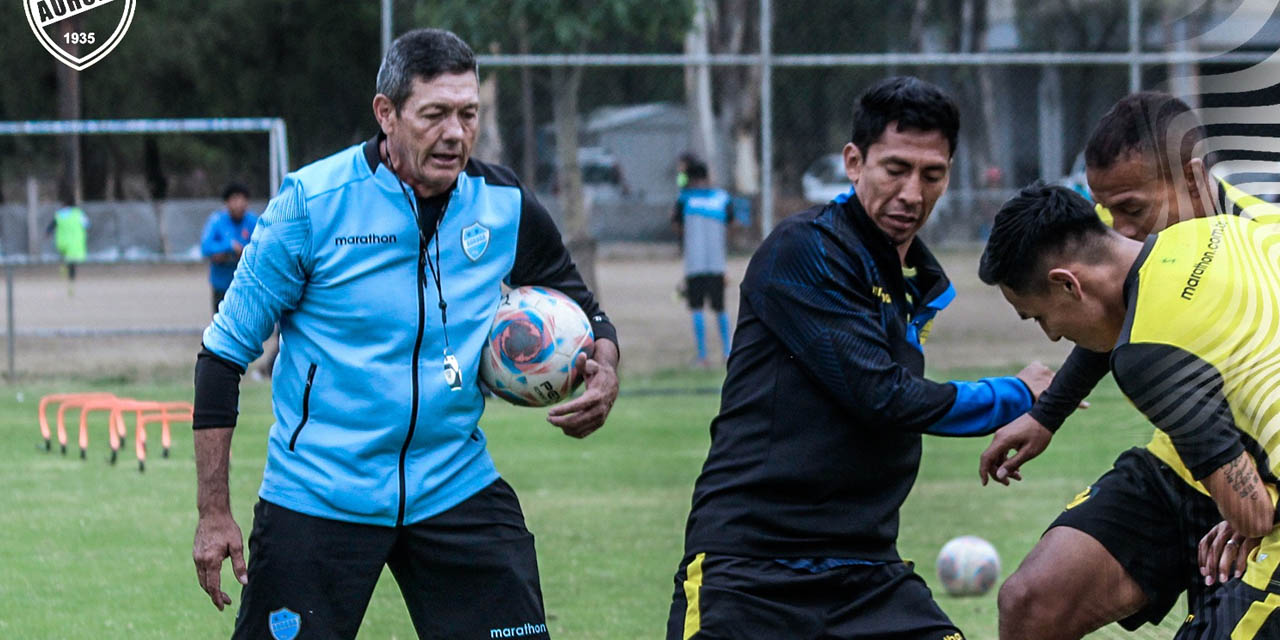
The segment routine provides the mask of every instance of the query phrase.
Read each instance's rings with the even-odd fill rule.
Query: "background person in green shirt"
[[[55,212],[53,219],[47,227],[46,232],[53,235],[55,248],[61,256],[64,264],[63,269],[68,279],[68,295],[72,296],[77,264],[84,261],[87,255],[87,233],[90,223],[86,214],[75,202],[73,198],[64,198],[62,207]]]

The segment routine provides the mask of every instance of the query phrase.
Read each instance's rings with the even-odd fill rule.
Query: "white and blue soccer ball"
[[[996,550],[987,540],[974,536],[961,536],[948,541],[942,548],[938,556],[936,565],[939,579],[947,593],[953,596],[974,596],[984,594],[990,590],[999,578],[1001,569],[999,557]]]
[[[546,287],[526,286],[510,290],[503,297],[498,307],[489,337],[481,356],[480,373],[481,379],[495,395],[514,404],[524,406],[547,406],[567,399],[582,380],[581,375],[574,365],[579,353],[590,353],[594,338],[589,320],[578,304],[563,293]]]

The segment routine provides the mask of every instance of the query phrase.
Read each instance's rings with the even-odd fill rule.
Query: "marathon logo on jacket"
[[[23,4],[28,23],[40,43],[55,59],[78,71],[82,71],[104,58],[120,43],[130,26],[136,7],[136,0],[24,0]],[[78,18],[69,24],[63,21],[74,17]],[[108,11],[94,11],[106,7]]]
[[[365,235],[341,236],[334,238],[335,246],[361,245],[382,244],[393,244],[397,242],[397,236],[393,234],[389,235],[382,235],[370,233]]]

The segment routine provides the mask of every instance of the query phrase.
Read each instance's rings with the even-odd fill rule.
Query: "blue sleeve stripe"
[[[939,421],[927,428],[925,432],[934,435],[959,436],[979,436],[989,434],[1029,410],[1033,404],[1031,392],[1021,380],[1015,377],[983,378],[977,382],[957,381],[950,382],[956,389],[956,399],[951,409]]]
[[[934,299],[927,301],[926,306],[931,309],[938,310],[943,310],[951,304],[958,295],[953,285],[948,284],[946,289]]]

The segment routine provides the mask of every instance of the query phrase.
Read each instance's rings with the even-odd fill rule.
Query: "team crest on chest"
[[[490,229],[478,223],[475,223],[462,229],[462,236],[461,240],[464,253],[473,262],[478,260],[486,251],[490,240]]]

